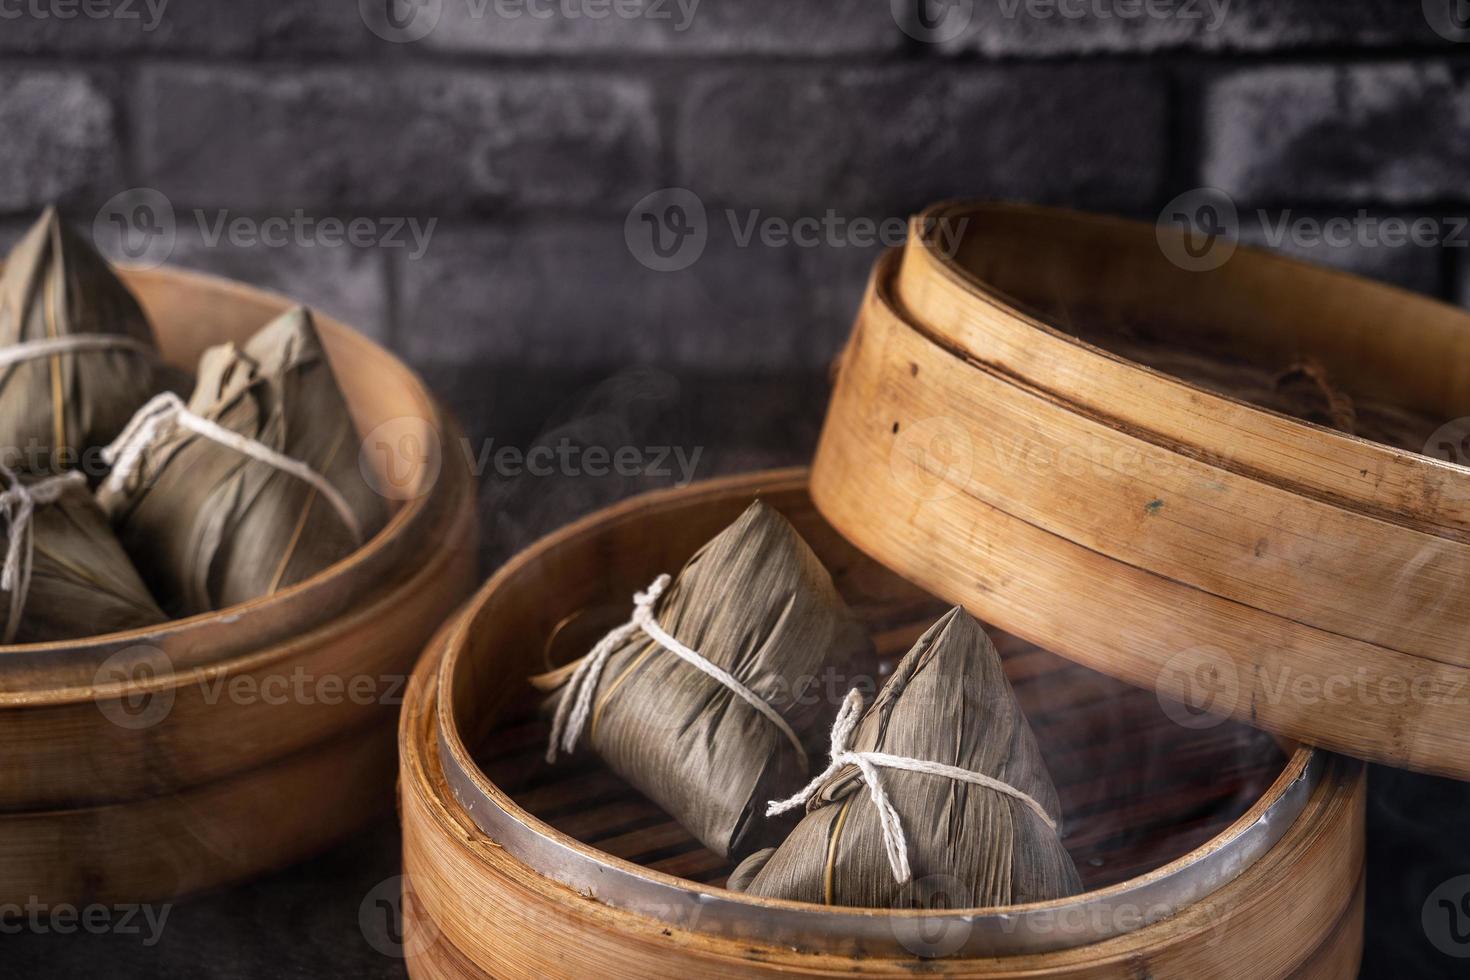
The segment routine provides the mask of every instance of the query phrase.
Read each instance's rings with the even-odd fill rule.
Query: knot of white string
[[[7,367],[14,364],[56,355],[101,350],[124,350],[151,357],[156,356],[156,350],[146,342],[130,336],[118,334],[72,334],[64,336],[21,342],[0,348],[0,367]]]
[[[661,647],[712,678],[731,691],[772,723],[787,739],[795,750],[803,772],[808,771],[809,763],[805,750],[795,732],[774,707],[722,668],[686,646],[665,631],[655,619],[654,608],[671,582],[670,575],[662,574],[644,591],[635,594],[633,618],[609,632],[581,662],[573,674],[556,712],[546,755],[548,763],[556,762],[558,750],[572,753],[591,713],[593,699],[606,661],[625,642],[641,630]]]
[[[853,752],[848,749],[848,742],[862,714],[864,702],[860,690],[854,689],[848,694],[831,730],[831,760],[827,768],[798,793],[785,801],[771,801],[766,815],[773,816],[806,804],[821,788],[823,784],[845,766],[853,765],[860,771],[878,815],[886,853],[895,879],[900,884],[907,884],[912,876],[907,853],[907,843],[901,820],[880,781],[878,769],[885,768],[928,774],[983,787],[1015,798],[1032,809],[1047,826],[1055,831],[1058,825],[1037,800],[1011,785],[983,774],[944,764],[875,752]]]
[[[224,427],[189,410],[176,393],[165,392],[156,396],[137,411],[122,432],[103,452],[103,458],[112,468],[105,484],[110,491],[120,492],[138,468],[147,449],[179,429],[210,440],[292,476],[310,485],[329,502],[358,544],[362,542],[361,526],[353,510],[341,493],[322,475],[300,461],[287,456],[263,444]]]
[[[48,478],[28,486],[9,468],[0,463],[0,474],[7,486],[0,494],[0,517],[7,525],[7,544],[3,567],[0,571],[0,589],[10,594],[10,603],[3,636],[4,644],[14,643],[29,591],[34,561],[33,517],[37,508],[54,503],[70,487],[86,484],[84,474],[74,471]]]

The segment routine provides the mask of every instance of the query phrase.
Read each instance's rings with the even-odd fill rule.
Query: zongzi
[[[1080,891],[1079,873],[1059,839],[1060,803],[1033,734],[1013,693],[993,644],[975,620],[957,607],[924,633],[865,712],[860,692],[853,691],[833,730],[831,766],[796,797],[772,806],[773,813],[805,805],[804,819],[780,846],[751,855],[733,874],[728,886],[754,895],[826,904],[880,908],[958,908],[998,906],[1060,898]]]
[[[723,856],[739,855],[779,839],[794,821],[768,819],[764,802],[801,785],[837,708],[819,689],[832,672],[849,677],[872,647],[835,588],[829,574],[793,527],[777,512],[759,500],[690,559],[671,586],[665,576],[637,598],[634,620],[614,631],[580,663],[559,698],[549,760],[559,749],[571,751],[584,727],[587,740],[610,768],[663,808],[711,850]]]
[[[84,476],[76,471],[27,483],[9,468],[0,464],[0,528],[3,532],[4,564],[0,577],[0,589],[7,593],[7,601],[0,605],[4,643],[47,642],[155,625],[166,619],[147,591],[93,497]]]
[[[49,209],[12,250],[0,275],[0,452],[6,465],[31,472],[57,472],[86,464],[85,452],[102,448],[122,430],[136,409],[163,387],[164,369],[157,356],[152,330],[139,304],[98,253]]]
[[[349,554],[381,525],[386,516],[386,502],[369,487],[359,468],[359,438],[308,312],[298,307],[267,325],[239,348],[230,343],[207,350],[201,358],[196,387],[187,407],[173,394],[160,395],[141,409],[107,454],[115,467],[98,494],[148,584],[172,611],[187,615],[247,601],[302,580]]]

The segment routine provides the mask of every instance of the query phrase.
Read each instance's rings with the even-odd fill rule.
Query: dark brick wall
[[[638,0],[574,0],[576,15],[536,16],[566,0],[422,0],[421,16],[439,10],[436,26],[418,41],[385,41],[372,31],[403,37],[352,2],[167,3],[157,16],[143,1],[99,0],[109,17],[23,15],[0,21],[0,209],[15,225],[55,198],[84,224],[119,190],[153,187],[173,205],[178,237],[169,259],[273,285],[362,325],[430,372],[570,368],[611,373],[637,363],[697,372],[819,373],[843,337],[872,249],[851,242],[851,221],[900,217],[935,197],[973,194],[1070,204],[1151,217],[1177,192],[1208,183],[1226,190],[1242,210],[1245,238],[1264,240],[1252,225],[1257,207],[1279,214],[1449,216],[1470,197],[1470,95],[1461,79],[1467,51],[1439,35],[1416,3],[1275,0],[979,0],[954,4],[936,31],[879,0]],[[435,221],[425,249],[324,245],[310,238],[272,247],[209,240],[211,221],[295,215]],[[700,261],[677,273],[643,267],[625,242],[624,220],[637,200],[668,185],[693,190],[709,213],[709,243]],[[1459,297],[1463,249],[1285,244],[1290,250],[1451,298]],[[741,243],[739,228],[762,219],[824,218],[843,223],[817,246]]]
[[[1117,211],[1151,220],[1179,193],[1210,184],[1233,198],[1245,240],[1273,244],[1272,223],[1433,219],[1449,232],[1470,205],[1470,33],[1454,26],[1452,0],[930,0],[923,18],[910,0],[701,0],[592,0],[400,0],[400,11],[438,19],[388,25],[382,0],[171,0],[155,18],[146,0],[90,0],[91,17],[73,0],[0,3],[0,230],[10,236],[52,199],[118,255],[137,255],[109,234],[119,192],[150,188],[173,214],[171,249],[145,236],[145,254],[272,287],[348,320],[402,352],[453,404],[476,444],[539,441],[702,447],[700,474],[805,458],[820,424],[826,367],[845,335],[876,247],[858,233],[943,196],[986,195]],[[1425,944],[1418,905],[1439,881],[1470,868],[1458,822],[1420,834],[1406,806],[1464,817],[1465,794],[1414,777],[1386,776],[1391,793],[1374,792],[1375,854],[1367,976],[1452,976],[1454,963]],[[491,560],[566,517],[671,475],[549,482],[483,473]],[[1470,301],[1464,233],[1447,243],[1389,246],[1354,235],[1338,245],[1289,236],[1279,248],[1456,301]],[[667,186],[692,191],[708,216],[708,240],[698,260],[675,272],[649,268],[634,205]],[[379,230],[411,220],[432,231],[422,249],[404,238],[329,245],[318,230],[260,245],[214,234],[238,218],[257,229],[297,217],[366,221]],[[820,225],[816,245],[745,242],[742,229],[769,218]]]

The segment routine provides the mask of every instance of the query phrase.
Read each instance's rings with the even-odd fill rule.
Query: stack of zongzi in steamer
[[[840,705],[814,682],[821,677],[860,678],[873,649],[818,560],[783,517],[759,501],[697,553],[665,594],[666,576],[635,600],[635,615],[583,658],[556,698],[549,761],[584,737],[608,765],[719,856],[746,857],[728,886],[760,896],[877,908],[994,906],[1058,898],[1080,891],[1079,876],[1059,837],[1060,807],[1055,788],[993,645],[979,624],[956,608],[925,632],[866,710],[858,687]],[[753,696],[781,717],[776,721],[752,706]]]
[[[1006,678],[1000,657],[979,623],[956,607],[929,629],[909,652],[870,706],[858,715],[860,700],[853,697],[851,730],[843,739],[843,752],[855,754],[853,762],[834,759],[835,769],[813,786],[802,822],[779,847],[757,852],[737,868],[728,886],[757,896],[866,907],[972,908],[1035,902],[1076,894],[1081,888],[1076,868],[1059,839],[1060,805],[1032,731]],[[882,810],[891,806],[894,819],[886,828]],[[856,759],[865,757],[871,767],[865,773]]]
[[[231,343],[207,350],[201,358],[196,386],[187,407],[166,401],[147,407],[114,449],[115,469],[99,496],[155,593],[166,598],[172,611],[191,614],[246,601],[303,580],[346,556],[384,523],[386,502],[370,488],[360,470],[357,432],[308,312],[298,307],[267,325],[239,348]],[[178,424],[200,418],[210,425]]]
[[[0,588],[5,594],[3,643],[57,640],[153,625],[171,614],[195,614],[256,598],[309,577],[348,554],[382,526],[387,503],[370,489],[359,468],[359,438],[308,312],[297,308],[267,325],[241,347],[227,344],[205,352],[188,405],[172,392],[182,375],[160,359],[144,311],[100,255],[49,210],[10,253],[0,280],[0,538],[6,546]],[[96,499],[90,488],[106,475]]]
[[[815,692],[828,666],[847,676],[872,647],[818,559],[783,516],[757,501],[733,524],[709,542],[690,560],[651,611],[662,631],[721,670],[780,717],[778,722],[754,707],[728,684],[682,659],[642,629],[617,631],[558,695],[560,721],[552,737],[570,750],[580,733],[611,769],[663,808],[717,855],[737,856],[779,839],[783,826],[766,818],[766,801],[797,788],[809,778],[836,709]],[[586,704],[585,721],[565,730],[579,697]]]

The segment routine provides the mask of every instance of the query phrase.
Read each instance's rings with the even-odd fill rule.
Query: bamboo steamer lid
[[[990,622],[1104,673],[1283,735],[1376,762],[1470,779],[1470,544],[1470,469],[1298,420],[1163,373],[1080,339],[1077,321],[1164,323],[1175,339],[1225,341],[1279,363],[1308,354],[1358,393],[1442,420],[1470,414],[1470,317],[1457,309],[1362,279],[1242,248],[1213,271],[1190,271],[1171,263],[1160,243],[1172,233],[1145,224],[1024,206],[948,203],[915,219],[908,247],[879,261],[847,347],[812,470],[812,498],[835,528],[888,568]]]

